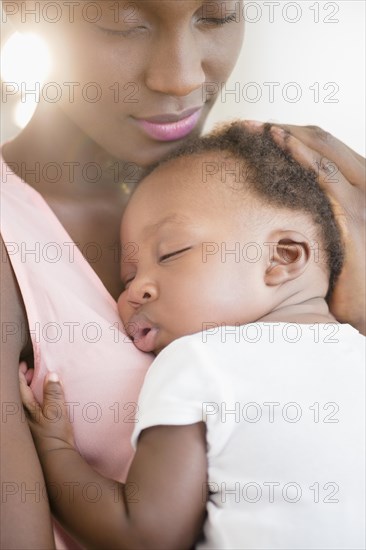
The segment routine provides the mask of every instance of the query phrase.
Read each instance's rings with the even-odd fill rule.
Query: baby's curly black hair
[[[344,259],[344,249],[340,231],[333,212],[330,201],[319,185],[317,175],[314,170],[304,168],[286,151],[277,145],[271,136],[269,124],[264,125],[263,132],[251,133],[240,121],[223,125],[213,132],[205,136],[191,139],[183,145],[150,169],[149,174],[154,169],[172,160],[191,156],[200,156],[206,153],[227,153],[229,157],[244,164],[245,180],[253,194],[272,205],[308,213],[312,219],[321,239],[325,256],[329,271],[329,278],[328,299],[334,287],[335,282],[341,271]]]

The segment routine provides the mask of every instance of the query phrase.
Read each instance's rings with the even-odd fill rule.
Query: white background
[[[233,94],[223,92],[208,122],[207,129],[216,121],[234,117],[254,119],[265,121],[278,121],[296,124],[315,124],[329,131],[363,155],[365,149],[365,2],[361,0],[335,2],[315,2],[311,1],[289,2],[245,2],[247,18],[244,47],[236,68],[226,86],[226,91],[235,89],[240,92],[240,100]],[[276,82],[281,84],[274,88],[274,101],[270,102],[269,87],[265,82]],[[301,99],[294,104],[283,97],[295,98],[299,88],[302,93]],[[319,98],[309,87],[319,82]],[[250,102],[258,91],[263,93],[261,99],[255,103]],[[270,22],[270,4],[274,14],[274,22]],[[337,86],[339,90],[331,97],[326,98]],[[300,16],[299,22],[289,23],[285,18],[294,20]],[[319,23],[314,20],[319,9]],[[285,86],[294,81],[298,86]],[[330,99],[337,100],[337,103],[328,103]],[[338,22],[325,22],[327,18]],[[262,11],[261,16],[257,22],[249,22],[256,20]],[[257,85],[249,86],[253,81]]]

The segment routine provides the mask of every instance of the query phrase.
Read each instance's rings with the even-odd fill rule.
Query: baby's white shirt
[[[291,550],[304,549],[353,550],[365,548],[365,338],[349,325],[335,324],[300,325],[285,323],[255,323],[236,327],[218,327],[176,340],[161,352],[148,371],[139,399],[138,421],[132,439],[135,446],[141,430],[156,425],[182,425],[205,421],[207,426],[209,500],[207,504],[208,515],[204,528],[205,541],[196,544],[199,549],[272,549]]]

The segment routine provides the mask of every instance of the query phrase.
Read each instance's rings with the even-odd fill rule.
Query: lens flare
[[[31,119],[36,109],[37,105],[37,101],[28,99],[27,101],[23,101],[19,100],[16,105],[13,114],[13,120],[17,127],[21,129],[25,127]]]
[[[43,84],[50,70],[51,62],[50,54],[47,45],[41,37],[35,34],[22,34],[18,32],[14,32],[8,39],[3,47],[1,70],[2,81],[15,83],[19,85],[23,83],[31,85],[37,82]]]
[[[36,34],[22,34],[18,32],[14,32],[5,43],[2,49],[1,78],[3,82],[11,84],[17,92],[18,100],[13,111],[13,119],[15,124],[20,128],[24,128],[32,117],[39,101],[40,90],[46,79],[50,71],[51,65],[51,57],[47,46],[43,39]]]

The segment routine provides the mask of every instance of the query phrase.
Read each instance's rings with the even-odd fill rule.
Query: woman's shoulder
[[[24,338],[26,323],[26,316],[20,290],[10,262],[7,250],[1,235],[0,234],[1,257],[0,299],[1,303],[2,346],[6,357],[1,361],[4,366],[8,364],[9,359],[7,359],[8,351],[12,354],[18,354],[18,358],[27,345]],[[15,366],[18,367],[18,360]]]

